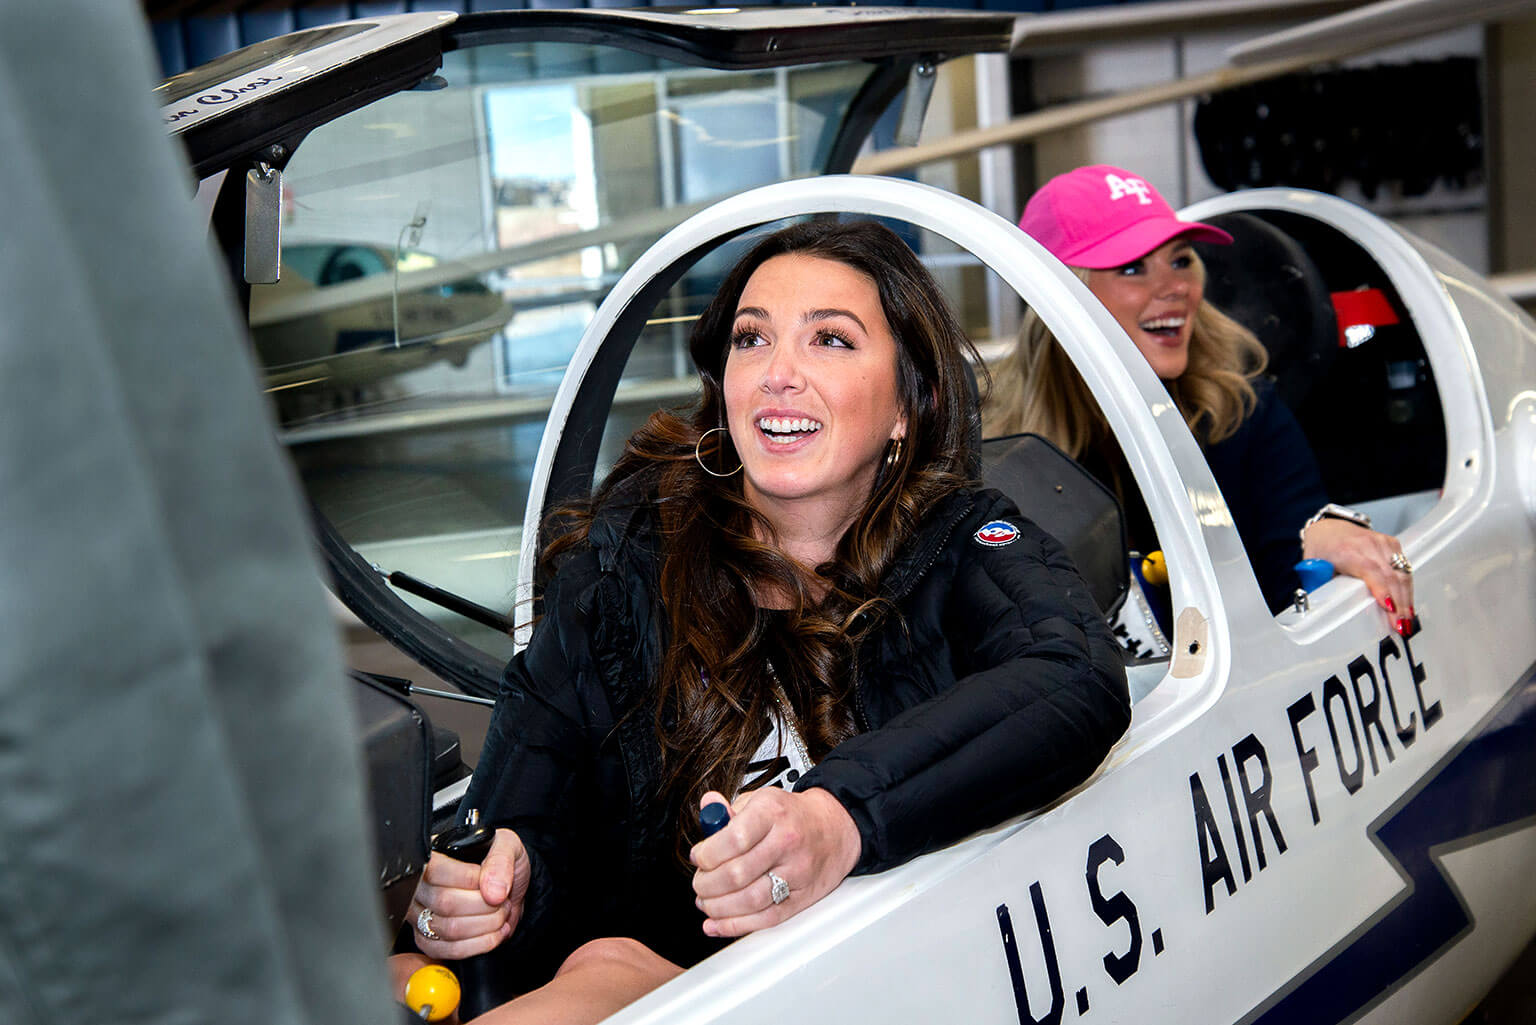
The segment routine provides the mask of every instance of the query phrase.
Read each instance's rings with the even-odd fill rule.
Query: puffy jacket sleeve
[[[942,623],[956,679],[952,685],[833,750],[795,789],[821,786],[837,797],[859,826],[863,847],[855,874],[882,870],[1050,801],[1087,778],[1129,724],[1129,703],[1122,658],[1103,617],[1063,547],[1006,504],[984,515],[1007,519],[1020,530],[1018,539],[1000,548],[976,543],[969,535],[983,520],[962,524],[951,544],[952,569],[942,601]]]
[[[582,621],[582,592],[592,573],[587,554],[568,562],[545,591],[545,614],[534,630],[529,645],[509,662],[476,769],[462,807],[480,809],[483,823],[516,831],[529,852],[532,874],[521,921],[512,936],[490,955],[503,975],[524,987],[548,980],[566,952],[581,942],[580,925],[588,920],[570,880],[582,861],[583,843],[571,832],[583,808],[593,806],[593,733],[605,729],[606,703],[592,677]]]
[[[1207,455],[1209,465],[1233,516],[1234,522],[1271,612],[1277,612],[1288,606],[1301,581],[1294,568],[1301,555],[1299,532],[1306,519],[1329,501],[1316,460],[1299,423],[1268,380],[1254,383],[1260,400],[1254,412],[1231,438],[1209,448]]]

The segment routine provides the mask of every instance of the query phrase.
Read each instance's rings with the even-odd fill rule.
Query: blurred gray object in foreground
[[[347,686],[292,479],[276,448],[235,316],[189,199],[192,183],[154,109],[151,46],[138,7],[127,0],[61,0],[49,4],[0,4],[0,178],[4,228],[0,256],[0,825],[0,1000],[6,1021],[91,1022],[349,1023],[398,1019],[388,993]]]

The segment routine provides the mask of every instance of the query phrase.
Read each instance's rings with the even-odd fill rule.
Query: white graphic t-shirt
[[[770,730],[749,763],[737,795],[769,786],[791,791],[796,783],[814,765],[798,732],[783,711],[782,697],[770,711]]]
[[[1137,575],[1133,572],[1129,576],[1129,586],[1124,600],[1118,610],[1109,620],[1113,632],[1122,647],[1134,657],[1140,659],[1168,658],[1171,648],[1159,626]]]

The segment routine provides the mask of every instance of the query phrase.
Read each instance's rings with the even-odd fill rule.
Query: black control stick
[[[495,988],[492,962],[487,955],[477,955],[458,961],[453,967],[461,988],[460,1008],[461,1020],[473,1019],[501,1002],[499,991]],[[469,809],[464,822],[441,832],[433,840],[432,849],[458,861],[479,865],[489,851],[495,832],[479,823],[479,809]]]
[[[485,954],[459,960],[454,967],[462,992],[459,1004],[461,1019],[470,1020],[501,1003],[501,995],[493,983],[494,973],[489,959]],[[469,809],[464,822],[440,833],[433,839],[432,850],[466,863],[480,864],[488,852],[494,837],[494,831],[480,824],[478,809]],[[705,806],[699,813],[700,826],[706,838],[722,830],[731,820],[726,804],[716,802]]]

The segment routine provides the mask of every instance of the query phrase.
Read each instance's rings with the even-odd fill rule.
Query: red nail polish
[[[1395,603],[1390,596],[1386,596],[1383,600],[1384,606],[1389,613],[1396,613]]]
[[[1404,637],[1408,636],[1410,624],[1408,620],[1404,618],[1398,618],[1396,625],[1397,632]]]

